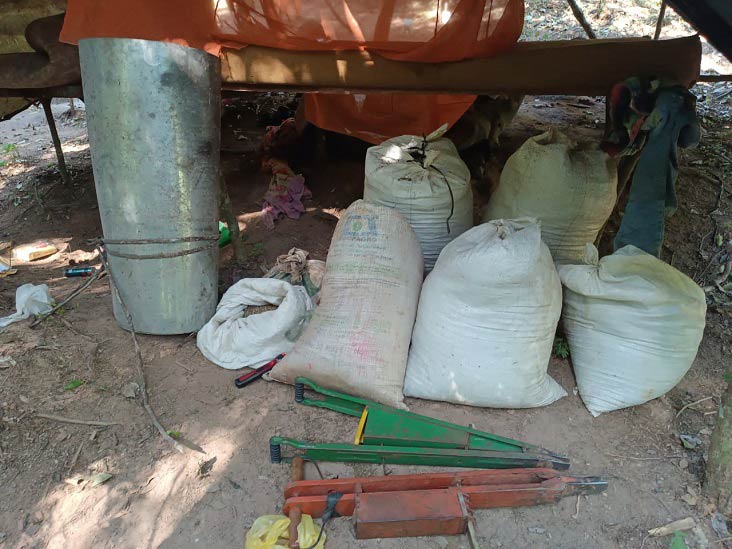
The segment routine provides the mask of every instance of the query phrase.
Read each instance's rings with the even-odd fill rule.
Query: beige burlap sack
[[[348,208],[337,224],[328,255],[320,302],[309,324],[291,352],[270,374],[273,379],[290,383],[298,376],[304,376],[327,388],[366,398],[392,406],[403,406],[402,388],[410,340],[422,281],[423,261],[419,243],[414,232],[397,210],[358,200]]]

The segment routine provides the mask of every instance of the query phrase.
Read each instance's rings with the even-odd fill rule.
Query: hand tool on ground
[[[260,378],[264,374],[272,370],[276,364],[286,356],[286,353],[282,353],[264,365],[248,372],[235,379],[235,384],[237,388],[242,388],[255,380]]]
[[[324,443],[310,443],[278,436],[270,438],[270,456],[273,463],[292,460],[292,456],[282,456],[282,446],[295,448],[295,455],[307,460],[358,463],[384,463],[479,468],[500,468],[541,467],[561,470],[568,469],[570,464],[568,459],[540,447],[391,407],[326,389],[303,377],[295,379],[295,400],[301,404],[329,409],[360,418],[354,444]],[[305,398],[305,388],[319,394],[322,398]]]
[[[515,469],[511,470],[482,470],[307,481],[293,481],[285,489],[284,514],[292,516],[295,509],[314,518],[321,517],[328,507],[329,494],[342,493],[335,506],[335,511],[342,516],[354,516],[356,538],[361,539],[464,534],[468,529],[472,510],[505,507],[515,507],[554,503],[567,496],[597,494],[606,490],[608,483],[600,477],[577,477],[565,476],[552,469]]]

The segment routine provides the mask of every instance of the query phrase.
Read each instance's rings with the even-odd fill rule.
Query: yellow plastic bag
[[[245,549],[266,549],[289,548],[289,532],[290,518],[280,515],[265,515],[256,519],[246,536],[245,543]],[[314,544],[320,532],[320,527],[315,525],[310,515],[303,514],[298,529],[298,540],[301,547],[309,547]],[[315,549],[323,549],[326,537],[325,532]]]

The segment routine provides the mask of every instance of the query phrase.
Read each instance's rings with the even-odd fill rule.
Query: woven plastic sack
[[[336,227],[327,259],[320,304],[304,332],[286,358],[271,371],[271,378],[290,383],[298,376],[305,376],[327,388],[363,397],[392,406],[402,406],[402,387],[410,340],[422,279],[422,255],[415,233],[396,209],[370,204],[360,200],[353,203],[343,214]]]
[[[200,351],[207,359],[224,368],[235,369],[246,367],[256,368],[266,363],[279,354],[290,350],[309,319],[314,306],[305,287],[293,285],[286,281],[269,278],[250,278],[240,280],[230,287],[223,296],[214,315],[197,334],[197,344]],[[244,316],[248,306],[276,305],[277,309]]]
[[[424,258],[425,273],[431,271],[443,247],[452,240],[473,226],[473,200],[470,182],[470,173],[451,140],[441,137],[448,128],[444,127],[426,138],[413,136],[403,136],[391,139],[378,146],[369,148],[366,156],[365,169],[364,201],[396,208],[413,228],[420,243]]]
[[[555,129],[529,139],[507,161],[502,171],[498,188],[491,197],[483,216],[484,221],[528,216],[535,217],[541,222],[542,238],[549,248],[555,261],[575,263],[582,259],[586,243],[594,243],[599,232],[611,214],[616,202],[617,184],[617,167],[615,161],[597,147],[583,148]]]
[[[546,374],[561,308],[561,285],[548,248],[541,240],[539,224],[533,219],[494,221],[474,227],[447,245],[442,252],[434,269],[423,285],[412,341],[404,389],[406,396],[477,406],[501,408],[526,408],[547,405],[566,395],[565,390]]]
[[[593,416],[646,402],[665,394],[680,381],[692,365],[702,338],[705,325],[706,304],[704,291],[687,276],[659,259],[633,246],[627,246],[598,261],[598,251],[588,244],[584,265],[561,265],[558,270],[564,287],[564,305],[562,323],[568,342],[580,396]]]

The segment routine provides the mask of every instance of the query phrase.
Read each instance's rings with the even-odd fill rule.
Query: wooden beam
[[[225,90],[269,90],[354,93],[397,92],[492,94],[579,95],[606,95],[615,84],[631,76],[660,76],[690,87],[698,79],[701,59],[701,43],[697,36],[669,40],[631,39],[581,40],[546,42],[520,42],[510,51],[495,57],[437,64],[392,61],[368,52],[347,51],[337,52],[297,52],[250,46],[239,50],[225,49],[222,53],[222,83]]]
[[[51,99],[59,97],[66,98],[78,98],[83,100],[83,92],[81,83],[44,88],[22,88],[18,89],[6,88],[0,88],[0,97],[17,97],[33,99],[43,99],[47,98]]]
[[[718,75],[710,74],[699,75],[698,82],[727,82],[732,81],[732,74],[716,74]]]

